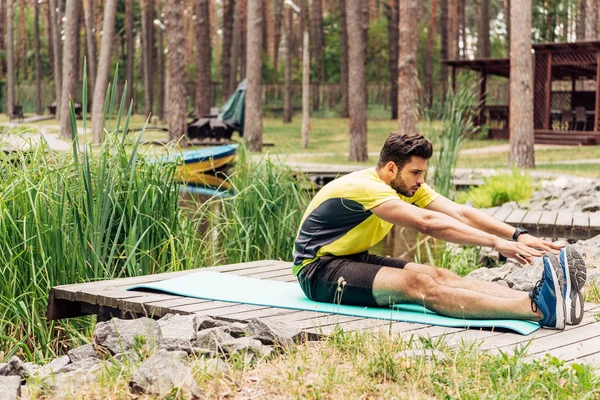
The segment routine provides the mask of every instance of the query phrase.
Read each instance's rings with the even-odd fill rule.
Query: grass
[[[325,399],[363,398],[367,399],[408,398],[513,398],[518,399],[541,398],[597,398],[600,390],[600,378],[589,366],[576,364],[569,365],[551,356],[533,360],[527,359],[527,344],[505,353],[493,354],[481,351],[477,345],[460,344],[453,348],[439,338],[419,338],[413,335],[391,336],[386,333],[344,332],[336,330],[322,342],[308,342],[277,356],[250,363],[244,362],[237,356],[226,361],[229,368],[226,372],[211,373],[196,367],[191,370],[206,399],[226,397],[284,399],[292,398]],[[128,382],[140,361],[113,364],[108,363],[101,381],[83,386],[74,384],[74,391],[66,397],[83,399],[102,398],[128,398],[129,394]],[[427,350],[432,357],[406,357],[401,354],[406,350]],[[41,387],[33,386],[32,393],[54,397],[59,394],[41,391]]]
[[[460,193],[457,202],[461,203],[465,203],[470,200],[475,207],[480,208],[487,208],[499,206],[505,203],[512,201],[520,202],[527,201],[532,197],[534,188],[532,178],[530,174],[520,172],[515,168],[511,174],[501,174],[486,178],[483,185],[470,189],[469,191]]]

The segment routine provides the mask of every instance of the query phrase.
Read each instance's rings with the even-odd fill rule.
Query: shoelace
[[[538,297],[540,293],[541,289],[543,285],[543,279],[539,279],[541,280],[538,280],[535,286],[530,295],[531,301],[531,307],[533,312],[536,313],[539,309],[535,301]]]

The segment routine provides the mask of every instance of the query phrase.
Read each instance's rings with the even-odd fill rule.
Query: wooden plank
[[[504,222],[508,224],[515,225],[519,225],[527,213],[527,210],[519,209],[514,209],[507,218],[505,218]]]
[[[547,352],[549,354],[563,360],[568,361],[594,354],[600,351],[600,333],[598,333],[598,326],[595,327],[596,336],[581,341],[555,348]],[[536,356],[544,356],[547,353],[541,354],[536,354]]]
[[[587,355],[583,357],[576,358],[569,363],[587,364],[596,367],[600,367],[600,352],[595,353]]]
[[[562,211],[564,212],[559,212],[555,224],[556,227],[561,227],[565,229],[570,230],[572,226],[573,214],[571,211]]]
[[[541,227],[554,227],[558,216],[558,212],[556,211],[543,211],[537,224]]]
[[[585,326],[576,326],[571,329],[565,330],[551,336],[551,340],[538,340],[531,343],[527,350],[528,355],[543,355],[549,352],[554,354],[561,353],[561,357],[567,361],[580,356],[584,356],[595,352],[600,351],[600,347],[593,351],[586,352],[587,350],[578,346],[574,346],[589,340],[594,339],[600,344],[600,331],[597,324],[589,324]],[[564,353],[562,349],[570,348],[576,353],[572,354]]]
[[[589,213],[589,223],[590,229],[592,232],[596,232],[600,231],[600,212],[593,212]]]
[[[503,222],[504,222],[507,217],[512,213],[513,209],[505,208],[500,208],[494,215],[493,217]]]
[[[526,215],[522,218],[521,225],[528,227],[533,227],[531,228],[537,229],[537,224],[541,216],[542,212],[540,211],[528,211]]]
[[[494,207],[490,208],[484,208],[479,210],[491,216],[495,216],[494,215],[500,207]]]
[[[574,212],[573,215],[573,229],[580,230],[589,230],[589,218],[588,213],[578,212]]]

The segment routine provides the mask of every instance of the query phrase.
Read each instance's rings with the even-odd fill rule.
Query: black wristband
[[[517,241],[519,236],[522,234],[526,233],[530,233],[529,232],[528,230],[523,228],[517,227],[514,233],[513,234],[512,239],[513,241]]]

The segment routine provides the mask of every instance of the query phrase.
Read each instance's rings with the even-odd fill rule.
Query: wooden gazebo
[[[534,71],[534,130],[536,143],[575,144],[600,144],[600,40],[570,43],[546,43],[533,45]],[[443,61],[452,68],[452,83],[454,87],[457,69],[468,69],[480,72],[479,99],[482,106],[479,111],[479,125],[488,125],[490,138],[509,138],[509,119],[510,113],[508,105],[486,105],[486,88],[488,75],[495,75],[508,78],[510,74],[510,59],[499,59],[449,60]],[[562,82],[560,89],[558,82]]]

